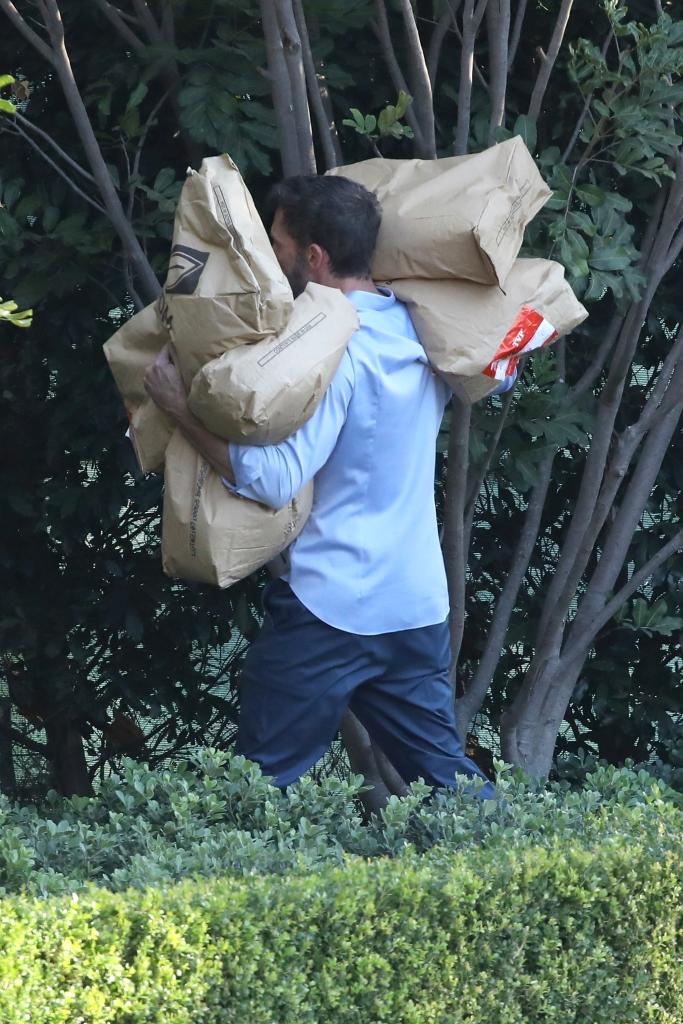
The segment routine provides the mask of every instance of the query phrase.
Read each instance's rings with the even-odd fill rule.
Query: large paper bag
[[[382,206],[383,216],[372,266],[372,276],[379,280],[402,278],[463,278],[485,284],[504,284],[521,247],[525,228],[551,195],[522,139],[517,136],[477,154],[433,160],[394,160],[378,158],[336,168],[329,173],[357,181],[376,194]]]
[[[390,284],[398,299],[406,303],[419,338],[434,368],[447,382],[458,397],[470,403],[486,396],[513,372],[520,355],[550,343],[579,325],[588,315],[564,278],[564,269],[559,263],[542,259],[518,259],[508,277],[505,289],[456,280],[400,280]]]
[[[189,397],[190,408],[209,430],[232,441],[254,444],[269,444],[281,442],[311,417],[317,408],[338,367],[351,335],[360,325],[353,304],[339,290],[311,283],[295,301],[294,310],[285,329],[276,336],[250,345],[232,349],[203,367],[194,378]]]
[[[104,353],[124,402],[130,423],[130,435],[140,467],[144,473],[159,470],[163,467],[165,449],[173,430],[171,423],[146,394],[144,387],[144,373],[170,338],[159,318],[154,305],[150,305],[129,319],[104,345]]]
[[[164,570],[169,576],[213,584],[223,588],[230,586],[276,557],[298,536],[311,510],[314,484],[310,483],[286,506],[277,511],[232,493],[226,488],[219,476],[178,431],[172,437],[166,452],[165,481],[162,526],[162,561]]]
[[[260,340],[283,329],[292,311],[293,297],[288,283],[279,265],[252,199],[235,164],[225,155],[204,159],[199,172],[189,171],[177,207],[168,275],[159,304],[160,314],[173,339],[180,371],[187,386],[203,365],[234,346]]]

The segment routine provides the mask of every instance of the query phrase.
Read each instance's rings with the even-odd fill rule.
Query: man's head
[[[296,296],[302,292],[309,281],[339,288],[341,280],[369,279],[371,262],[380,225],[381,209],[377,198],[361,185],[343,177],[311,176],[288,177],[273,188],[269,196],[269,208],[274,213],[271,231],[271,238],[276,256]]]

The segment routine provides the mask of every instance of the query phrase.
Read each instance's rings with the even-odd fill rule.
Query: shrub
[[[540,847],[528,839],[508,849],[503,843],[456,852],[439,848],[419,858],[415,853],[375,860],[348,859],[342,868],[327,864],[310,872],[278,877],[199,879],[137,892],[114,893],[92,886],[73,896],[48,899],[15,896],[4,899],[0,967],[0,1018],[4,1024],[150,1024],[431,1024],[679,1024],[683,1017],[683,969],[681,957],[681,850],[672,837],[653,828],[639,838],[602,837],[590,850],[565,839]]]
[[[558,781],[545,788],[504,769],[499,774],[500,803],[477,801],[459,790],[431,795],[425,786],[415,784],[406,799],[392,799],[380,817],[364,827],[357,809],[358,777],[343,781],[329,778],[318,784],[306,778],[283,795],[255,766],[241,757],[207,749],[198,751],[194,764],[183,763],[173,770],[154,771],[132,760],[124,761],[122,773],[105,782],[96,798],[75,797],[65,800],[52,793],[46,807],[20,807],[0,798],[0,886],[5,893],[26,891],[41,896],[76,892],[90,881],[115,891],[157,885],[193,876],[242,875],[309,871],[327,863],[344,865],[349,855],[370,858],[421,853],[437,846],[446,851],[483,848],[506,850],[529,844],[550,849],[560,843],[589,848],[600,842],[628,843],[644,835],[679,837],[683,829],[683,796],[645,772],[601,766],[588,775],[580,790]]]

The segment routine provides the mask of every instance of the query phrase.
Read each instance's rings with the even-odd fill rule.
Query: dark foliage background
[[[590,459],[604,439],[603,484],[644,413],[670,353],[679,351],[681,206],[680,110],[683,25],[679,4],[575,1],[535,117],[529,110],[561,5],[492,3],[486,32],[475,34],[473,87],[464,143],[472,152],[512,133],[522,134],[556,193],[527,236],[527,252],[560,259],[592,316],[568,343],[534,359],[514,397],[477,406],[471,419],[456,407],[451,435],[470,437],[464,475],[448,454],[447,421],[437,483],[455,607],[454,645],[462,715],[480,734],[481,745],[498,748],[500,728],[506,756],[538,771],[519,741],[521,723],[538,745],[571,755],[585,749],[613,762],[659,758],[683,765],[682,699],[683,561],[675,548],[627,593],[635,573],[680,533],[682,381],[672,360],[668,416],[650,421],[621,476],[626,489],[649,463],[655,480],[631,515],[636,487],[613,494],[568,597],[548,596],[548,585],[568,546]],[[125,417],[100,349],[119,324],[152,296],[104,206],[57,72],[8,16],[6,3],[0,5],[0,68],[18,79],[13,94],[20,116],[1,115],[0,293],[36,310],[27,332],[0,325],[0,428],[4,442],[0,473],[0,789],[30,797],[50,785],[81,794],[124,752],[156,762],[201,741],[228,746],[234,737],[236,668],[257,626],[262,574],[226,592],[174,583],[162,576],[159,554],[160,478],[139,476],[125,435]],[[270,182],[293,167],[287,147],[301,125],[294,115],[284,127],[270,96],[277,69],[263,39],[268,12],[304,14],[329,134],[314,120],[314,157],[321,172],[336,153],[345,163],[372,155],[428,155],[452,153],[464,104],[461,70],[466,22],[484,3],[416,3],[413,20],[434,78],[429,119],[404,3],[332,0],[257,5],[229,0],[120,3],[118,24],[107,3],[61,0],[67,48],[84,106],[125,216],[151,267],[163,280],[175,205],[186,167],[211,154],[229,150],[260,203]],[[511,15],[502,113],[495,119],[496,41],[505,9]],[[412,102],[403,114],[381,29],[383,14]],[[559,701],[547,725],[528,692],[532,673]],[[16,6],[44,41],[54,1]],[[557,607],[563,634],[539,632],[539,621]],[[656,262],[652,248],[670,211],[671,238]],[[452,543],[456,534],[468,541],[467,576]],[[599,619],[614,592],[625,598],[604,623]],[[625,357],[622,395],[610,372]],[[546,644],[555,675],[535,660]],[[613,581],[598,578],[600,563],[616,566]],[[526,13],[513,61],[515,17]],[[612,422],[604,411],[610,387],[616,396]],[[454,517],[453,479],[465,501]],[[505,583],[517,574],[517,587],[505,597]]]

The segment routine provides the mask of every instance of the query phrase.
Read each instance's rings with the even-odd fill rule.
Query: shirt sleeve
[[[313,416],[290,437],[278,444],[265,446],[229,444],[229,454],[235,478],[235,486],[224,480],[225,485],[233,492],[276,509],[283,508],[322,467],[331,455],[345,421],[354,385],[353,362],[346,351],[338,369]]]
[[[511,390],[517,382],[518,372],[516,368],[513,373],[502,381],[495,390],[490,393],[489,398],[493,395],[501,395]]]

